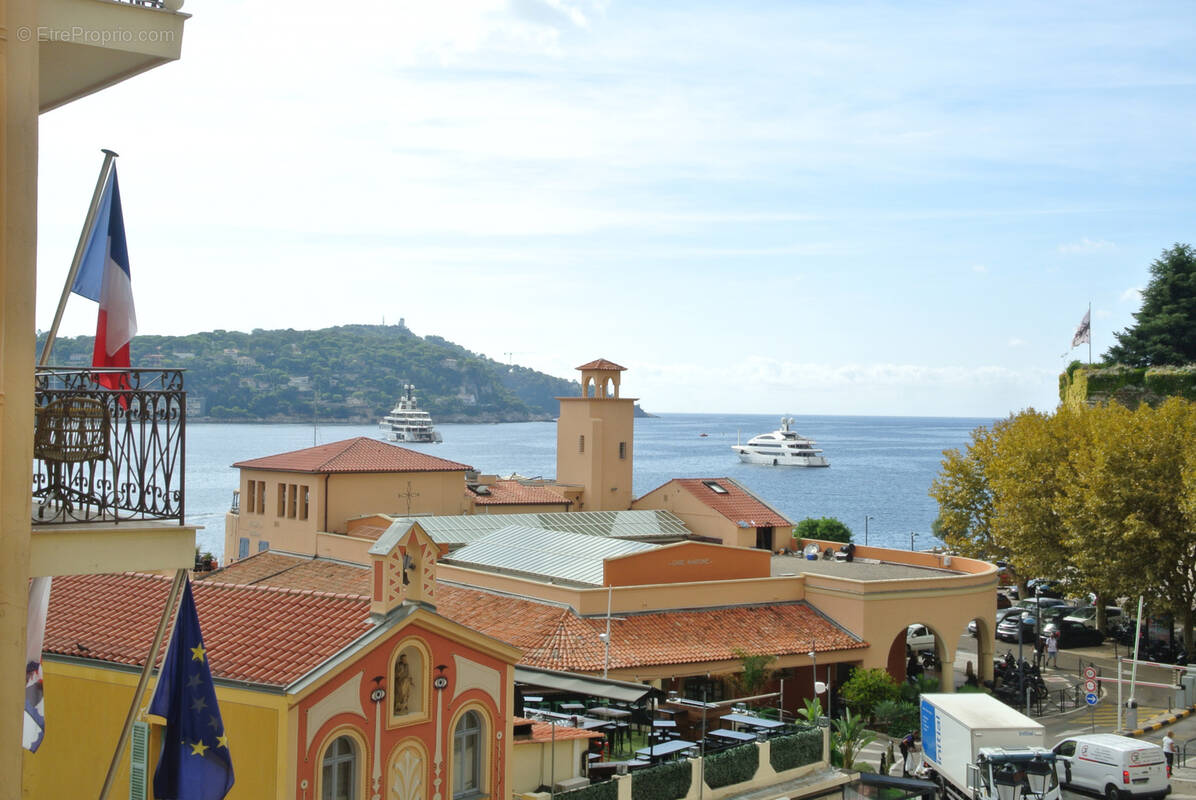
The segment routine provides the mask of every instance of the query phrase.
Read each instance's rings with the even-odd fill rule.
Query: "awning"
[[[665,693],[649,685],[601,678],[596,676],[524,666],[515,666],[514,683],[526,686],[603,698],[620,702],[637,703],[650,696],[664,697]]]

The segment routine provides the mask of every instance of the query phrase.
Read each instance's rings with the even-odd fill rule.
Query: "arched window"
[[[322,787],[321,800],[359,800],[357,791],[358,783],[357,771],[358,763],[357,746],[350,736],[341,736],[332,741],[325,752],[322,764]]]
[[[454,799],[472,797],[481,794],[484,789],[485,761],[484,740],[484,723],[480,714],[475,711],[468,711],[460,718],[454,731],[453,772],[453,780],[452,795]]]

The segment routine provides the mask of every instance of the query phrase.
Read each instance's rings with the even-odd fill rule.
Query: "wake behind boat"
[[[746,443],[738,443],[732,446],[743,462],[779,466],[820,467],[829,467],[829,461],[821,455],[823,451],[815,447],[816,442],[801,436],[790,429],[793,417],[782,417],[780,428],[774,432],[759,435],[752,438]]]
[[[438,443],[442,441],[441,434],[435,429],[428,413],[417,408],[413,385],[408,384],[403,386],[403,394],[395,407],[381,421],[380,426],[386,433],[387,440],[394,442],[413,442]]]

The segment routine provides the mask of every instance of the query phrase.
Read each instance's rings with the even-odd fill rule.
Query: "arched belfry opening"
[[[632,461],[634,418],[634,398],[620,398],[621,374],[626,368],[605,359],[598,359],[576,368],[581,372],[581,397],[560,397],[557,445],[557,481],[583,487],[580,506],[574,510],[624,510],[630,507],[632,496]]]

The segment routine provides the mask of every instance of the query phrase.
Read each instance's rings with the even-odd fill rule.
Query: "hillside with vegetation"
[[[394,406],[405,383],[415,384],[419,405],[438,422],[501,422],[554,419],[558,413],[557,397],[579,395],[579,383],[486,358],[438,336],[420,337],[402,325],[351,325],[311,331],[257,329],[249,333],[219,330],[182,336],[137,335],[132,344],[133,368],[183,368],[192,421],[253,421],[276,422],[321,420],[359,423],[376,422]],[[51,361],[56,365],[85,367],[91,363],[92,337],[58,338]]]

